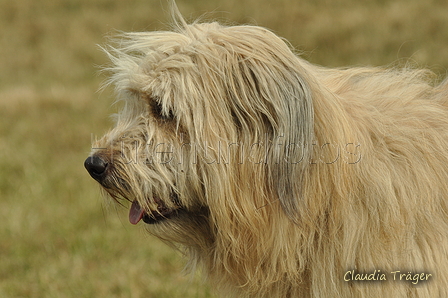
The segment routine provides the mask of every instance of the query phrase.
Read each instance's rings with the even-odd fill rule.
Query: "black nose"
[[[108,163],[101,158],[95,155],[89,157],[85,160],[84,165],[87,170],[91,176],[93,178],[99,182],[103,180],[106,175],[106,171],[108,166]]]

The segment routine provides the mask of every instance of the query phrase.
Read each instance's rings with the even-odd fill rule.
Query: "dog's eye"
[[[154,99],[150,101],[151,114],[152,113],[154,117],[161,120],[168,121],[172,120],[174,117],[174,115],[171,109],[167,110],[163,109],[162,105],[160,103],[157,99]]]

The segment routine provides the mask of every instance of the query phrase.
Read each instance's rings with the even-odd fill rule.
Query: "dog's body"
[[[266,29],[253,26],[224,27],[215,23],[187,25],[183,23],[174,32],[128,33],[118,49],[110,48],[109,53],[114,64],[112,80],[124,105],[113,129],[94,145],[95,149],[85,164],[91,174],[113,198],[131,200],[130,221],[135,224],[144,219],[150,233],[184,250],[192,268],[200,267],[221,292],[238,297],[448,297],[448,84],[434,86],[428,80],[429,72],[409,69],[391,70],[372,68],[327,69],[310,64],[295,55],[282,40]]]

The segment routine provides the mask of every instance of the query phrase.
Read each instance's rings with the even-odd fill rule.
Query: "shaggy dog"
[[[448,297],[448,83],[434,84],[433,74],[426,70],[365,68],[329,69],[313,65],[298,57],[284,41],[268,30],[255,26],[223,26],[216,23],[187,23],[177,15],[176,28],[171,32],[124,33],[117,45],[106,48],[112,62],[110,83],[115,87],[123,109],[116,116],[116,126],[97,142],[84,166],[110,196],[121,203],[130,202],[129,220],[133,224],[144,221],[149,232],[184,252],[191,268],[201,268],[214,286],[227,297]]]

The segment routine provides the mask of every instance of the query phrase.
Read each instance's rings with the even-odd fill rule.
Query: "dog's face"
[[[150,225],[153,232],[163,229],[164,233],[182,234],[192,229],[197,233],[198,227],[211,239],[217,226],[226,222],[249,222],[263,207],[280,202],[283,208],[292,211],[302,169],[308,152],[304,146],[312,137],[312,122],[313,114],[307,79],[303,77],[297,58],[280,38],[263,28],[251,26],[226,27],[212,23],[187,25],[174,32],[157,32],[128,34],[120,42],[120,49],[109,47],[108,52],[114,65],[110,69],[113,73],[110,83],[114,84],[123,106],[122,110],[116,117],[116,126],[92,146],[95,148],[85,163],[87,170],[112,198],[130,201],[129,221],[135,225],[141,220]],[[173,237],[179,242],[179,235]]]

